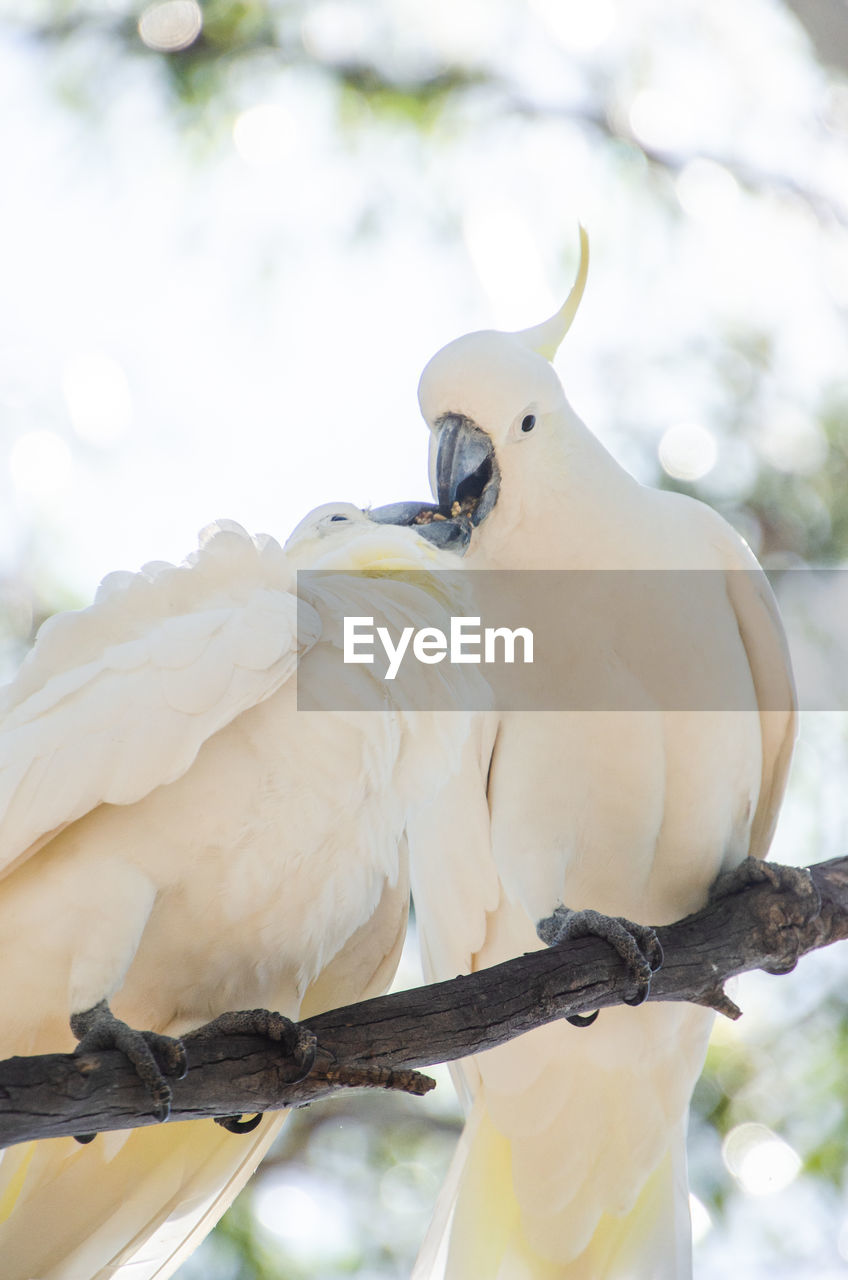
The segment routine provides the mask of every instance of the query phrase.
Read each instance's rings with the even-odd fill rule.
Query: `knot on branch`
[[[731,1020],[738,1020],[742,1015],[742,1010],[727,994],[722,984],[707,988],[699,994],[694,1002],[710,1008]]]

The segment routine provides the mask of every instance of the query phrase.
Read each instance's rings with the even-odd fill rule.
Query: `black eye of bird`
[[[534,427],[536,422],[536,417],[532,414],[527,414],[524,418],[521,424],[521,430],[526,433],[531,431]]]
[[[346,521],[347,517],[341,514],[335,514],[330,517],[331,522]]]

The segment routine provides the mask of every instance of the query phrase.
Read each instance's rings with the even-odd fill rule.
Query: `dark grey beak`
[[[394,503],[367,511],[369,518],[375,522],[413,527],[417,534],[440,548],[462,555],[471,539],[472,526],[467,517],[447,518],[437,505],[417,501]],[[415,523],[416,518],[423,513],[430,513],[431,518],[425,523]]]
[[[461,555],[467,548],[475,526],[481,523],[497,502],[500,478],[492,442],[486,433],[462,415],[446,414],[437,425],[439,429],[436,463],[437,503],[401,502],[370,510],[367,515],[375,522],[413,527],[416,533],[439,547]],[[463,504],[474,498],[459,514],[453,514],[456,503]]]
[[[454,503],[474,498],[478,501],[470,516],[473,525],[479,525],[494,507],[498,496],[499,476],[493,444],[490,437],[468,418],[455,414],[446,414],[439,425],[438,448],[436,460],[437,497],[442,508],[450,511]]]

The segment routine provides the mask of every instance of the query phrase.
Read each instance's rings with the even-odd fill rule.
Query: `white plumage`
[[[226,521],[206,529],[186,565],[150,564],[137,574],[111,574],[90,608],[50,619],[4,699],[0,743],[0,955],[0,1056],[72,1050],[68,1016],[104,1000],[132,1027],[178,1035],[229,1009],[265,1007],[296,1017],[381,992],[392,978],[405,931],[409,900],[404,821],[412,798],[427,800],[458,760],[470,716],[413,714],[397,709],[374,668],[356,667],[354,692],[381,712],[335,710],[339,675],[338,599],[349,599],[362,613],[362,591],[416,626],[443,608],[421,585],[380,576],[364,581],[339,573],[312,586],[297,612],[295,569],[424,570],[440,566],[440,554],[407,530],[375,525],[353,507],[322,507],[298,527],[284,550],[270,537],[253,538]],[[220,1216],[268,1148],[283,1118],[270,1115],[249,1137],[235,1136],[206,1121],[100,1136],[88,1147],[66,1139],[12,1147],[0,1157],[0,1253],[4,1280],[88,1280],[120,1274],[143,1280],[170,1275]],[[298,662],[323,710],[299,713],[294,672]]]
[[[425,368],[418,394],[432,435],[431,472],[440,502],[450,505],[473,485],[480,502],[464,567],[472,569],[633,571],[592,580],[593,604],[579,617],[548,675],[564,700],[592,688],[635,709],[508,711],[478,722],[460,774],[446,781],[439,803],[415,814],[409,826],[413,892],[427,970],[434,979],[487,966],[539,946],[535,925],[560,903],[658,925],[700,907],[717,872],[768,849],[794,743],[794,690],[781,625],[767,584],[742,540],[714,511],[684,496],[643,488],[619,467],[575,415],[549,362],[569,323],[585,279],[585,247],[579,283],[561,314],[527,333],[476,332],[447,345]],[[460,1087],[472,1107],[467,1129],[415,1276],[489,1280],[684,1280],[692,1271],[684,1141],[688,1102],[703,1061],[711,1015],[690,1005],[652,1005],[606,1010],[590,1029],[553,1024],[463,1064]],[[706,571],[681,595],[680,577],[655,570]],[[689,687],[697,685],[706,700],[687,702]]]

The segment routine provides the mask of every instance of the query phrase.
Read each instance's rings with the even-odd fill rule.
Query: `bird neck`
[[[531,470],[512,486],[504,475],[498,503],[472,543],[464,560],[468,568],[533,569],[620,568],[627,541],[626,531],[634,505],[638,504],[641,487],[615,460],[567,405],[559,431],[550,448],[540,452]]]

